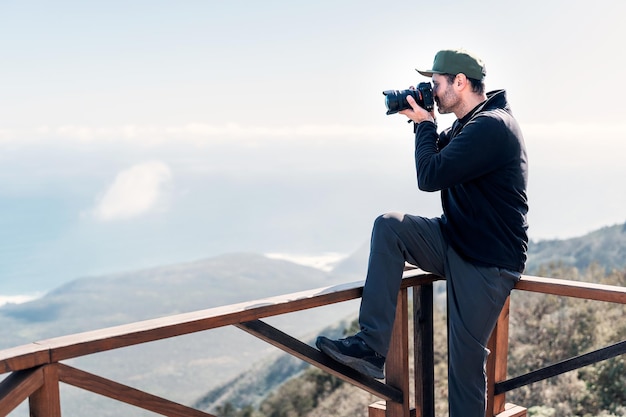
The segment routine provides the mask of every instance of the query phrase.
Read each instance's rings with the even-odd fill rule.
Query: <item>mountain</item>
[[[552,264],[576,267],[580,270],[584,270],[594,262],[603,266],[608,270],[626,268],[626,223],[604,227],[579,237],[559,240],[557,239],[549,240],[529,241],[528,258],[525,273],[531,275],[537,273],[540,267]],[[364,278],[367,270],[367,262],[369,254],[369,244],[364,244],[350,256],[335,266],[332,272],[352,277],[356,280]]]
[[[614,269],[620,269],[626,267],[626,223],[605,227],[580,237],[563,240],[548,240],[529,243],[528,260],[526,273],[535,274],[541,266],[552,264],[559,264],[576,267],[580,270],[586,269],[589,265],[595,262],[609,270]]]
[[[225,255],[199,261],[113,275],[78,279],[60,287],[41,298],[27,303],[0,307],[0,349],[6,348],[48,338],[159,317],[348,282],[345,277],[282,260],[270,259],[262,255],[245,253]],[[279,350],[232,326],[69,360],[71,365],[184,404],[193,404],[210,391],[270,356]],[[268,318],[267,322],[296,337],[316,334],[342,317],[354,314],[359,306],[353,301],[332,306]],[[119,403],[109,404],[110,400],[62,385],[63,409],[69,415],[112,416],[116,415],[139,416],[140,411],[130,408],[121,413]]]

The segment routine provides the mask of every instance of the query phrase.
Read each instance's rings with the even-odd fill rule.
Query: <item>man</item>
[[[504,90],[485,93],[485,66],[479,58],[464,50],[442,50],[436,54],[432,69],[418,72],[432,78],[434,99],[440,113],[454,113],[457,119],[451,127],[438,134],[434,113],[419,107],[411,96],[406,98],[412,108],[400,112],[415,123],[415,157],[418,186],[422,191],[440,191],[443,210],[441,218],[425,218],[408,214],[388,213],[377,218],[373,227],[369,263],[359,316],[360,332],[346,339],[334,340],[319,336],[316,344],[320,350],[334,359],[374,378],[384,378],[383,368],[390,341],[398,294],[405,261],[446,278],[448,306],[449,368],[449,417],[484,417],[486,406],[486,376],[484,371],[488,352],[486,345],[504,303],[525,267],[527,244],[527,155],[521,131],[510,110]]]

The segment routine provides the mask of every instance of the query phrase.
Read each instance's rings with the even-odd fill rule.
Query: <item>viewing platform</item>
[[[444,278],[407,266],[400,291],[391,345],[385,368],[386,379],[382,381],[365,376],[332,360],[314,348],[264,322],[264,318],[350,301],[361,297],[364,283],[360,281],[170,316],[44,340],[0,351],[0,373],[4,379],[0,383],[0,417],[6,416],[27,400],[31,417],[62,417],[60,382],[165,416],[209,417],[213,415],[67,365],[64,361],[79,357],[227,326],[235,326],[266,342],[381,399],[373,404],[363,404],[371,417],[435,417],[433,329],[433,283]],[[488,385],[487,417],[514,417],[527,415],[527,408],[535,404],[512,404],[506,402],[506,393],[524,386],[626,353],[626,340],[507,380],[510,298],[504,306],[488,345],[490,352],[487,365]],[[513,291],[525,291],[611,303],[626,304],[626,288],[622,287],[524,275]],[[409,355],[412,350],[414,357],[414,372],[409,369]],[[409,339],[414,343],[410,350]]]

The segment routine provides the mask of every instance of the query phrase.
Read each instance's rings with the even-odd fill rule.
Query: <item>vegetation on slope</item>
[[[619,342],[626,339],[626,323],[623,319],[626,315],[626,306],[580,299],[516,291],[512,296],[511,308],[509,374],[515,376]],[[512,391],[506,398],[512,402],[530,407],[537,406],[537,415],[574,416],[626,415],[626,374],[625,369],[626,359],[624,355]],[[583,272],[575,268],[556,265],[543,268],[539,275],[622,286],[626,286],[626,269],[616,270],[606,273],[602,267],[593,264]]]

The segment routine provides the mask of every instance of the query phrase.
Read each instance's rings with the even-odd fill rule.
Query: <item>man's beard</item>
[[[437,98],[435,98],[435,100],[439,114],[445,114],[450,113],[450,110],[445,108],[446,107],[442,107],[440,100]]]
[[[437,105],[438,111],[441,114],[445,114],[452,113],[452,105],[458,101],[458,97],[453,93],[450,88],[449,88],[444,91],[442,99],[438,96],[434,98]],[[442,106],[442,100],[444,103]]]

